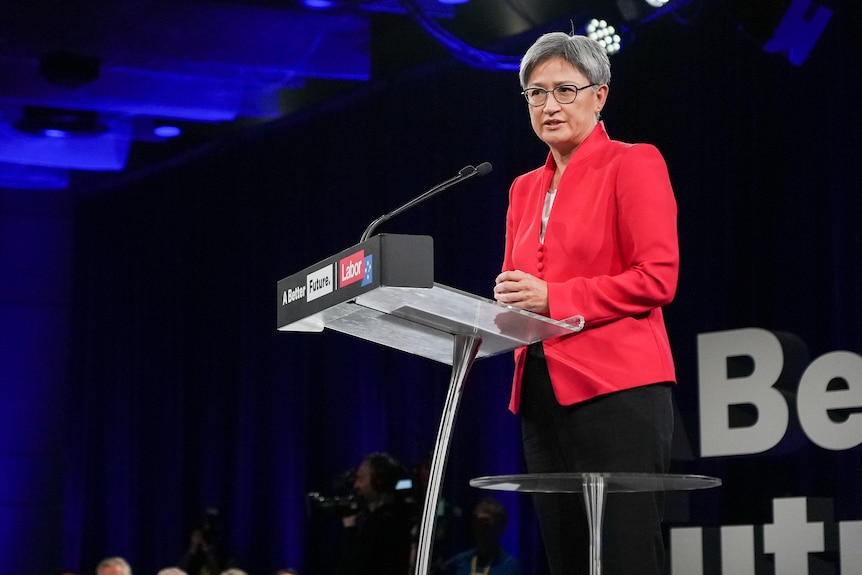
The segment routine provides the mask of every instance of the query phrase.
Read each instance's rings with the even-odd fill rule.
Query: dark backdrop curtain
[[[64,553],[67,563],[89,571],[103,555],[125,555],[139,574],[175,564],[186,546],[189,527],[204,507],[217,507],[224,515],[230,547],[238,566],[258,575],[292,564],[314,574],[331,569],[339,532],[330,524],[308,520],[305,493],[331,490],[333,479],[371,451],[386,450],[412,466],[432,450],[449,368],[338,334],[288,334],[275,331],[275,281],[356,243],[368,222],[468,165],[490,160],[495,170],[388,222],[379,231],[428,234],[435,238],[436,281],[489,297],[502,256],[506,192],[514,176],[543,163],[547,148],[533,136],[514,72],[483,72],[449,61],[373,83],[304,115],[253,130],[83,200],[78,210],[75,252],[73,396],[69,422]],[[854,23],[847,11],[836,16],[805,67],[793,67],[780,56],[763,54],[718,7],[711,7],[685,27],[668,18],[643,31],[631,48],[615,57],[606,126],[614,139],[654,142],[666,156],[679,205],[682,267],[678,297],[666,312],[679,369],[676,470],[714,474],[725,479],[725,488],[693,497],[689,518],[698,525],[768,520],[770,498],[785,492],[840,497],[845,517],[861,517],[859,448],[837,454],[810,445],[788,455],[697,460],[697,333],[757,326],[796,333],[808,344],[812,358],[838,348],[862,353],[862,237],[860,233],[860,85]],[[475,475],[522,472],[518,419],[506,411],[512,360],[506,356],[480,361],[471,375],[458,421],[444,491],[447,501],[467,512],[480,495],[466,484]],[[498,494],[512,514],[504,545],[524,560],[528,573],[542,573],[544,565],[528,497]],[[438,544],[446,552],[467,546],[466,534],[457,524],[451,537]],[[784,479],[775,486],[745,479],[765,467]],[[531,35],[512,50],[520,53],[533,39]]]

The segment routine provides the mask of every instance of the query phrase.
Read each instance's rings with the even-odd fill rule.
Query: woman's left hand
[[[494,297],[498,302],[531,312],[545,314],[549,312],[547,283],[543,280],[524,272],[516,270],[503,272],[497,276],[494,291]]]

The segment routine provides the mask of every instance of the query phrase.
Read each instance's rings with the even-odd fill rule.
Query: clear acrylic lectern
[[[452,366],[451,377],[436,440],[420,526],[415,574],[428,574],[437,507],[453,427],[466,377],[474,361],[553,337],[575,333],[583,328],[583,318],[576,317],[569,321],[558,321],[499,304],[493,301],[433,282],[433,241],[427,236],[381,234],[373,237],[278,282],[277,302],[278,314],[277,328],[282,331],[320,331],[330,329]]]

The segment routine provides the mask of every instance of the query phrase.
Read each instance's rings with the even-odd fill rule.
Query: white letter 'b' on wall
[[[789,417],[788,406],[780,391],[773,387],[778,381],[784,365],[784,356],[780,340],[772,333],[758,327],[698,335],[699,393],[699,406],[701,426],[701,456],[707,457],[761,453],[770,449],[779,443],[787,429]],[[731,425],[731,408],[746,408],[756,413],[756,419],[745,426]],[[730,374],[729,366],[732,359],[746,359],[753,368],[745,375]]]

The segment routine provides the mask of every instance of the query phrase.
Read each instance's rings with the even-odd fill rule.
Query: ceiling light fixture
[[[622,48],[622,42],[621,37],[617,34],[616,29],[605,20],[593,19],[586,25],[586,35],[592,39],[598,41],[604,48],[607,53],[611,55],[618,53]]]
[[[32,106],[24,106],[19,120],[14,123],[14,127],[18,130],[25,133],[53,137],[89,136],[101,134],[107,131],[107,126],[101,122],[98,113],[92,111],[70,110]]]
[[[333,0],[302,0],[302,4],[308,8],[317,9],[327,9],[335,7],[338,4]]]
[[[172,125],[159,125],[153,129],[153,134],[159,138],[168,139],[174,138],[179,136],[182,134],[182,130],[178,126]]]

